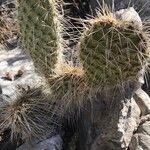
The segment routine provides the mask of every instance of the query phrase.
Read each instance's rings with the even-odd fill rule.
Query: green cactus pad
[[[137,30],[130,24],[125,23],[121,22],[115,22],[107,20],[100,19],[93,22],[88,30],[84,34],[80,42],[80,58],[82,62],[85,73],[85,77],[90,83],[94,85],[109,86],[119,85],[124,82],[130,79],[135,79],[137,72],[141,70],[145,60],[146,56],[146,46],[144,38],[142,31]]]
[[[61,42],[60,41],[59,28],[60,30],[59,22],[57,19],[57,15],[56,6],[55,8],[56,2],[53,0],[19,0],[19,6],[18,10],[21,35],[21,39],[23,48],[28,52],[33,60],[35,65],[41,72],[47,76],[48,76],[52,73],[54,68],[57,61],[58,51]]]

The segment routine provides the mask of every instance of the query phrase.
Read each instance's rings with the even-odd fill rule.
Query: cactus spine
[[[19,7],[18,11],[20,24],[21,38],[23,48],[28,51],[30,55],[33,60],[35,65],[41,72],[47,76],[55,72],[54,70],[56,66],[61,59],[61,50],[63,47],[61,43],[62,43],[61,35],[61,25],[58,18],[59,18],[57,8],[57,4],[56,0],[30,0],[32,1],[26,0],[19,0]]]
[[[93,85],[101,86],[102,87],[107,86],[111,87],[122,83],[131,79],[135,79],[137,74],[142,68],[145,63],[147,53],[146,51],[147,47],[143,31],[135,28],[131,23],[116,19],[114,15],[108,13],[108,14],[99,15],[97,18],[91,20],[89,27],[85,32],[80,42],[80,47],[79,45],[80,53],[80,58],[82,62],[85,73],[85,77],[88,82]]]

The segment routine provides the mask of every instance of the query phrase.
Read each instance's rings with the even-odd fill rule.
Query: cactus
[[[0,121],[3,120],[0,126],[3,131],[5,128],[11,128],[13,134],[15,133],[22,134],[26,137],[34,136],[43,134],[47,129],[53,118],[51,118],[51,112],[60,116],[65,117],[77,112],[80,112],[80,108],[84,107],[84,103],[88,101],[92,97],[96,95],[97,89],[105,86],[112,87],[130,80],[134,80],[137,74],[145,64],[148,56],[147,49],[147,40],[142,30],[135,27],[131,23],[120,20],[110,13],[108,14],[101,14],[94,19],[91,19],[78,44],[79,56],[83,66],[82,68],[67,66],[61,63],[63,61],[61,57],[63,49],[63,40],[61,36],[62,29],[58,17],[59,19],[57,8],[58,3],[57,0],[19,0],[19,17],[21,36],[21,43],[23,47],[30,55],[34,62],[36,68],[40,70],[45,75],[51,89],[51,94],[47,97],[40,97],[44,95],[37,89],[32,92],[26,92],[22,94],[21,98],[18,98],[13,101],[8,103],[1,109],[2,113]],[[55,74],[58,68],[57,64],[61,66],[61,74]]]
[[[62,47],[63,49],[60,33],[61,35],[61,25],[58,18],[59,18],[57,8],[57,4],[56,0],[42,0],[44,1],[38,0],[30,0],[32,1],[26,0],[19,0],[19,6],[18,10],[21,36],[21,43],[24,49],[28,51],[30,55],[33,60],[35,65],[45,76],[49,76],[55,72],[54,70],[56,66],[56,65],[61,58],[58,58],[61,54],[60,55]]]
[[[135,27],[132,23],[123,21],[116,18],[115,15],[106,10],[109,8],[103,8],[102,12],[98,16],[93,19],[89,21],[88,29],[84,33],[79,43],[79,55],[84,71],[84,77],[90,86],[107,86],[112,86],[120,84],[128,80],[135,78],[137,74],[142,68],[145,64],[147,60],[147,40],[142,30]],[[40,69],[48,78],[54,73],[54,68],[56,67],[56,63],[60,65],[63,73],[63,68],[65,66],[57,61],[61,60],[62,45],[63,41],[61,36],[62,30],[59,20],[57,8],[58,0],[45,0],[41,1],[39,0],[35,1],[19,0],[19,15],[20,25],[22,40],[22,44],[25,49],[29,51],[32,58],[36,67]]]
[[[21,88],[21,93],[19,93],[15,99],[8,100],[4,100],[3,104],[0,109],[1,114],[0,119],[1,124],[0,125],[0,131],[4,131],[6,129],[11,129],[11,138],[13,139],[18,137],[18,136],[22,138],[23,139],[27,138],[26,139],[34,137],[38,137],[42,135],[45,135],[47,131],[48,132],[51,133],[54,129],[52,124],[57,122],[52,122],[54,121],[52,115],[54,116],[54,112],[50,112],[53,106],[49,103],[49,100],[48,95],[44,94],[41,88],[39,87],[40,88],[35,88],[29,89],[31,88],[25,89]]]
[[[85,77],[88,82],[94,86],[99,86],[103,87],[106,86],[110,87],[121,84],[131,79],[134,80],[137,74],[142,68],[145,63],[147,55],[147,50],[146,52],[147,47],[146,40],[144,33],[140,30],[135,28],[133,24],[117,19],[114,15],[107,13],[109,14],[101,14],[96,18],[91,20],[89,27],[85,32],[80,42],[80,46],[79,47],[80,51],[79,55],[85,71]]]
[[[22,39],[22,46],[29,51],[31,56],[34,60],[35,66],[39,67],[46,76],[52,89],[52,93],[50,99],[55,101],[59,100],[60,105],[64,106],[64,111],[74,108],[71,107],[80,107],[80,101],[82,106],[84,100],[88,98],[88,94],[84,97],[84,93],[93,93],[96,87],[100,88],[105,86],[112,87],[119,84],[119,85],[131,79],[135,79],[137,74],[142,68],[142,66],[146,64],[147,50],[146,39],[144,34],[142,30],[138,29],[128,22],[125,22],[116,18],[115,15],[109,12],[105,13],[105,10],[95,18],[90,20],[87,28],[83,34],[81,39],[79,42],[79,55],[83,68],[77,71],[75,67],[72,68],[67,66],[66,69],[64,64],[59,63],[62,67],[62,73],[56,76],[57,77],[53,76],[53,70],[56,66],[59,55],[61,51],[59,46],[63,43],[60,35],[62,30],[59,27],[60,23],[58,17],[56,6],[59,2],[52,0],[45,0],[41,2],[40,0],[33,2],[35,1],[19,0],[19,14]],[[83,94],[79,89],[83,89]],[[90,87],[94,87],[93,89]]]

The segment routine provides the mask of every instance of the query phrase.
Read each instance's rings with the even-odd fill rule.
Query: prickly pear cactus
[[[47,76],[48,76],[54,72],[59,55],[60,49],[62,48],[61,45],[61,41],[60,32],[61,24],[59,24],[58,15],[56,7],[57,4],[55,0],[19,0],[19,7],[18,11],[19,17],[21,36],[22,40],[21,38],[23,48],[28,51],[30,55],[33,60],[36,67],[41,70],[41,72]]]
[[[102,15],[90,21],[90,27],[85,32],[83,37],[80,42],[80,58],[82,62],[85,73],[85,78],[91,83],[89,84],[104,86],[112,86],[120,84],[126,81],[131,79],[135,79],[137,74],[142,68],[145,62],[146,54],[147,56],[146,49],[145,38],[143,32],[135,28],[132,24],[116,19],[115,16],[107,15]]]
[[[34,61],[35,67],[48,77],[46,78],[51,89],[51,93],[48,97],[49,101],[47,101],[48,105],[52,106],[50,110],[52,113],[61,118],[70,117],[72,122],[72,114],[80,113],[80,108],[86,107],[85,102],[93,103],[93,97],[96,96],[98,89],[105,87],[113,87],[119,84],[119,85],[131,79],[132,80],[136,79],[137,74],[147,62],[147,40],[142,30],[135,27],[131,23],[116,19],[115,14],[102,14],[95,18],[88,21],[82,26],[87,25],[87,27],[82,36],[77,46],[82,67],[76,67],[66,66],[62,63],[59,63],[61,59],[62,50],[61,25],[58,18],[57,5],[57,0],[19,0],[19,16],[22,46],[28,51]],[[54,74],[58,63],[61,67],[61,74]],[[18,132],[24,132],[22,129]],[[29,98],[29,102],[33,102]],[[75,32],[72,33],[76,36]],[[36,112],[40,112],[37,109]],[[14,128],[9,126],[7,127]]]

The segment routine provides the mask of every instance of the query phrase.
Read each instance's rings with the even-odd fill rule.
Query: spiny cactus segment
[[[117,20],[114,15],[109,14],[101,15],[96,18],[91,20],[89,27],[85,32],[80,42],[80,47],[79,45],[80,53],[80,60],[82,61],[83,67],[85,71],[85,77],[88,82],[94,86],[100,86],[102,87],[107,86],[111,87],[122,83],[131,79],[134,80],[137,74],[142,68],[146,61],[147,55],[147,46],[143,31],[136,29],[131,23],[125,22],[121,20]]]
[[[51,76],[49,75],[55,72],[54,70],[56,66],[57,61],[60,61],[60,52],[63,47],[61,44],[61,35],[60,37],[61,31],[61,25],[59,22],[59,17],[58,13],[57,8],[58,3],[54,0],[19,0],[19,6],[18,10],[21,35],[21,39],[23,48],[28,52],[33,60],[36,67],[46,76]]]

